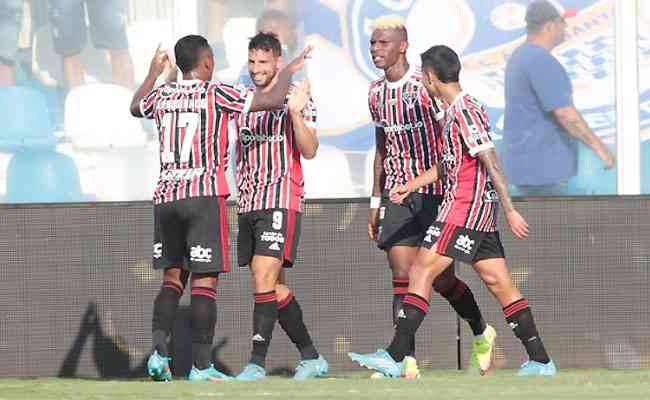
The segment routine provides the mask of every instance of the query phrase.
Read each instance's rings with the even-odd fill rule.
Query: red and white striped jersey
[[[462,92],[455,99],[446,111],[444,128],[441,143],[441,159],[445,177],[445,194],[438,216],[438,221],[452,224],[474,230],[491,232],[496,230],[498,206],[498,197],[491,182],[486,168],[476,156],[480,152],[494,147],[491,137],[491,131],[487,112],[481,103],[470,95]]]
[[[383,128],[386,140],[386,156],[383,164],[386,177],[384,190],[389,190],[396,186],[401,185],[425,172],[436,164],[439,152],[436,142],[441,130],[441,121],[444,116],[442,104],[438,99],[432,99],[423,84],[421,69],[413,65],[403,78],[395,82],[388,81],[384,78],[374,81],[369,88],[369,107],[372,118],[377,127]],[[419,189],[419,193],[424,193],[442,195],[442,183],[437,182]]]
[[[284,107],[274,111],[259,111],[239,115],[235,122],[238,135],[237,146],[237,169],[236,178],[238,190],[238,212],[243,213],[258,210],[277,208],[302,211],[304,195],[304,183],[300,152],[295,141],[293,126],[286,101]],[[307,127],[316,128],[316,111],[313,101],[310,100],[303,111],[303,116]]]
[[[151,91],[140,103],[141,114],[146,118],[154,119],[159,132],[161,172],[154,195],[154,203],[158,204],[192,197],[217,195],[228,196],[229,192],[225,171],[228,165],[228,130],[229,114],[247,112],[252,102],[253,96],[244,86],[236,87],[215,82],[196,80],[189,80],[165,84]]]

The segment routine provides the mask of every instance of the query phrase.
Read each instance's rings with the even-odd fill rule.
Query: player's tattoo
[[[503,212],[508,212],[514,209],[511,197],[509,192],[507,183],[500,164],[494,149],[493,148],[478,153],[478,157],[486,168],[493,184],[498,194],[500,203],[505,211]]]

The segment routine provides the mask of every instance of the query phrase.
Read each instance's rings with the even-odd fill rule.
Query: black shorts
[[[249,265],[254,255],[268,256],[277,258],[283,261],[283,267],[292,267],[297,253],[300,235],[302,214],[295,210],[277,209],[258,210],[240,214],[238,218],[239,231],[238,236],[238,261],[240,266]]]
[[[409,246],[416,247],[420,246],[426,230],[436,219],[438,212],[438,208],[442,201],[442,196],[416,193],[412,193],[399,205],[391,202],[388,196],[388,192],[383,192],[379,213],[379,233],[377,243],[378,247],[383,250],[387,250],[391,247],[396,246]]]
[[[180,266],[187,271],[195,273],[213,273],[228,272],[230,268],[227,212],[224,196],[203,196],[154,205],[154,232],[153,265],[155,269],[163,269]]]
[[[485,259],[496,258],[505,258],[505,253],[498,232],[483,232],[469,229],[451,224],[447,224],[440,222],[434,222],[427,230],[422,242],[422,247],[430,249],[436,244],[436,253],[443,255],[471,264]]]
[[[128,5],[127,0],[50,0],[50,20],[54,45],[57,55],[68,56],[79,54],[87,42],[86,15],[87,10],[91,36],[94,47],[112,50],[128,50],[128,42],[126,29]]]

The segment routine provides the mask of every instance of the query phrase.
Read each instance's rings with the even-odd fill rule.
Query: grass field
[[[451,371],[426,371],[421,379],[414,381],[379,379],[369,379],[366,373],[343,375],[333,375],[328,378],[304,382],[295,382],[289,379],[275,377],[256,383],[190,383],[184,380],[179,380],[169,383],[155,383],[147,381],[135,380],[46,379],[0,379],[0,400],[27,399],[33,400],[88,399],[160,400],[165,399],[288,399],[374,400],[451,399],[505,400],[510,399],[524,400],[587,399],[650,399],[650,370],[621,371],[599,370],[563,370],[554,378],[516,378],[513,371],[499,370],[486,377],[474,377]]]

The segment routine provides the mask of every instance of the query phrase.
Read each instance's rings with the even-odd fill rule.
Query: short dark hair
[[[460,60],[456,52],[447,46],[441,45],[437,45],[430,48],[421,55],[422,68],[432,68],[439,80],[444,83],[449,83],[458,82],[461,68]]]
[[[183,73],[187,73],[196,67],[202,52],[207,49],[211,48],[206,38],[199,35],[188,35],[178,40],[174,48],[174,51],[176,60],[176,64]]]
[[[275,57],[280,56],[282,51],[282,47],[277,35],[273,33],[267,32],[259,32],[249,40],[248,50],[257,50],[272,51]]]

